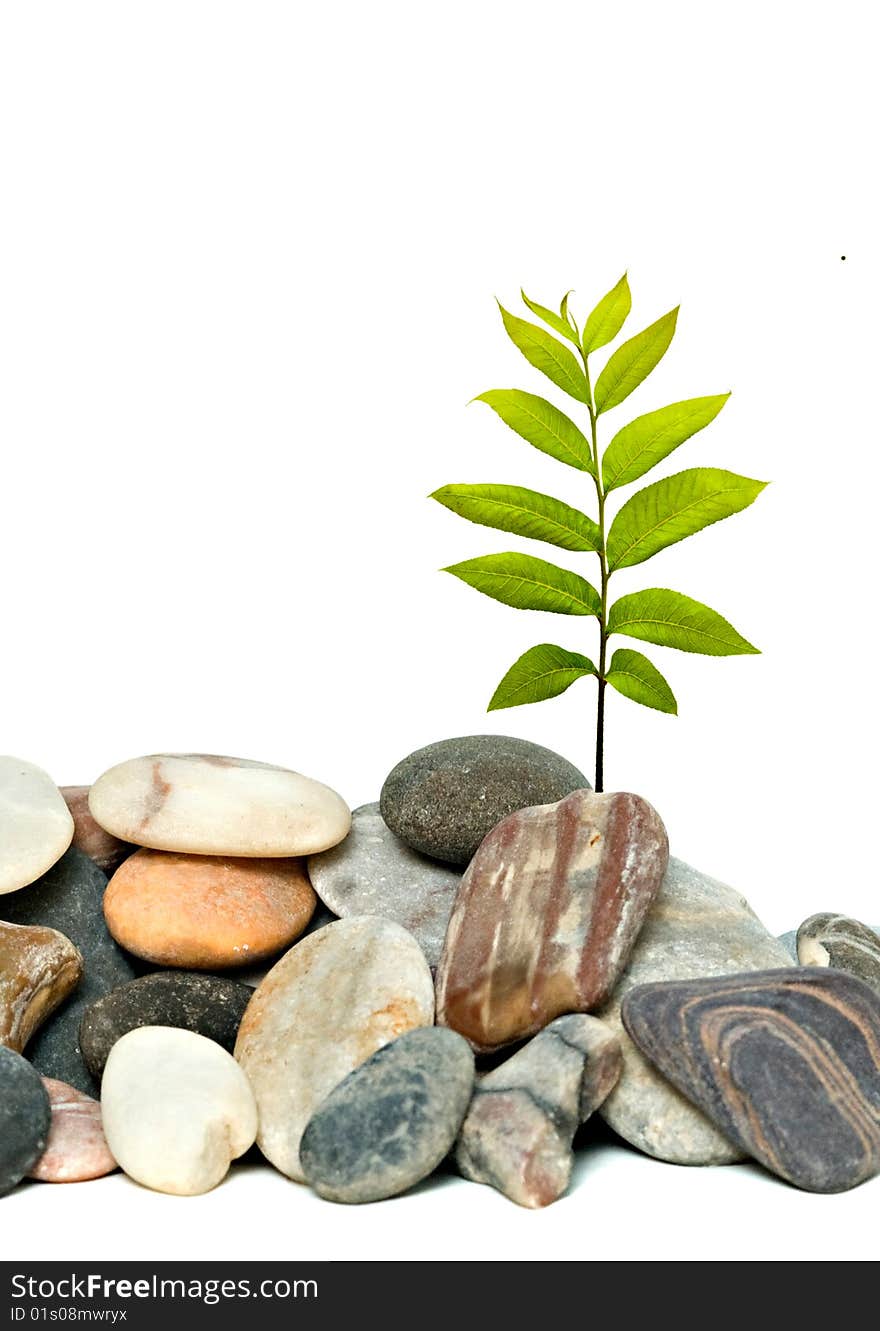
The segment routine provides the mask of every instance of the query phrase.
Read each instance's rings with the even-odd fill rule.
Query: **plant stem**
[[[601,574],[600,594],[601,601],[599,652],[594,789],[602,793],[604,786],[604,752],[607,633],[608,591],[609,573],[607,559],[605,521],[605,496],[602,480],[597,435],[597,421],[588,365],[588,357],[582,353],[586,377],[595,486],[598,500],[598,521],[601,545],[599,555]]]

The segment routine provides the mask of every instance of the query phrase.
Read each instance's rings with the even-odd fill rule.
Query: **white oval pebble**
[[[128,1032],[112,1048],[104,1072],[102,1084],[102,1111],[104,1132],[110,1151],[127,1175],[153,1190],[178,1195],[195,1195],[209,1191],[225,1177],[231,1161],[247,1151],[257,1137],[257,1108],[248,1080],[237,1063],[220,1045],[194,1032],[163,1026],[146,1026]]]
[[[72,842],[74,831],[73,819],[61,793],[48,774],[30,762],[10,756],[0,756],[0,895],[15,891],[39,879],[60,859]]]
[[[334,790],[297,772],[249,760],[208,755],[162,754],[128,760],[106,771],[90,789],[89,806],[93,817],[108,833],[140,846],[167,851],[248,857],[285,857],[311,854],[334,846],[348,834],[352,815],[342,798]]]

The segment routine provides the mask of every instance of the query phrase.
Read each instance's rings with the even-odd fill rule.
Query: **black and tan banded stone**
[[[622,1010],[624,1026],[639,1048],[674,1085],[714,1121],[723,1134],[772,1171],[803,1189],[827,1193],[848,1190],[880,1172],[880,998],[862,981],[841,971],[814,967],[795,968],[641,986],[627,995]]]
[[[829,966],[855,975],[870,985],[875,992],[880,993],[880,936],[865,924],[843,915],[824,912],[813,915],[803,922],[797,932],[797,949],[798,959],[802,965]]]

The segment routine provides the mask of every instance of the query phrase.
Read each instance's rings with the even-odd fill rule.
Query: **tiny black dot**
[[[841,255],[841,261],[845,261],[846,257],[844,254],[842,257]]]

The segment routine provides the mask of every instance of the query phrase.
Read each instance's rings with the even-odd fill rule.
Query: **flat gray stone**
[[[309,858],[308,870],[312,885],[321,901],[338,916],[373,915],[396,921],[409,931],[421,945],[430,966],[437,967],[451,911],[462,877],[458,871],[413,850],[390,830],[381,816],[378,802],[359,807],[353,812],[351,830],[345,840],[332,849]]]
[[[575,790],[591,788],[585,775],[559,754],[523,739],[496,735],[475,735],[443,740],[416,751],[399,762],[386,779],[380,797],[380,813],[391,830],[416,851],[453,864],[467,865],[487,833],[511,812],[527,807],[557,802]]]
[[[597,1018],[573,1013],[556,1019],[505,1062],[479,1079],[456,1144],[455,1161],[464,1178],[492,1186],[519,1205],[532,1208],[544,1207],[561,1196],[569,1185],[573,1162],[572,1144],[576,1130],[606,1098],[620,1075],[622,1062],[619,1038]]]
[[[45,1151],[51,1123],[51,1112],[49,1098],[39,1074],[19,1053],[0,1045],[0,1198],[9,1191],[33,1169]]]
[[[730,1164],[743,1158],[742,1152],[648,1062],[625,1031],[620,1009],[625,995],[637,987],[655,981],[686,980],[792,966],[793,961],[783,945],[767,931],[738,892],[681,861],[671,857],[663,885],[648,914],[625,971],[609,1002],[595,1013],[619,1035],[623,1052],[623,1070],[618,1084],[598,1111],[616,1133],[647,1154],[674,1163],[700,1165]]]
[[[454,1032],[435,1027],[412,1030],[377,1051],[329,1094],[307,1125],[300,1144],[300,1157],[305,1178],[321,1196],[337,1202],[366,1203],[397,1195],[427,1177],[451,1150],[471,1097],[474,1078],[474,1057],[466,1041]]]

